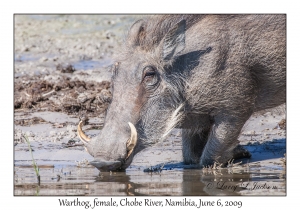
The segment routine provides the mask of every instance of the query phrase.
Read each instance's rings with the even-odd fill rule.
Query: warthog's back
[[[184,53],[192,52],[196,50],[211,48],[212,50],[201,57],[199,66],[192,71],[193,75],[190,82],[191,88],[190,97],[195,106],[204,109],[203,105],[216,101],[219,104],[213,104],[213,107],[223,106],[229,106],[235,103],[247,103],[254,104],[254,111],[275,107],[285,102],[286,84],[286,19],[285,15],[208,15],[203,17],[186,31],[186,47]],[[198,90],[202,94],[195,94]]]

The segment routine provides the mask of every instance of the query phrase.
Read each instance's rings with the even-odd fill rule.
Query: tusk
[[[127,142],[127,146],[131,145],[129,144],[133,144],[135,145],[137,141],[137,132],[135,127],[132,123],[128,122],[129,125],[131,130],[131,136],[130,141]]]
[[[88,142],[89,144],[90,138],[86,136],[84,132],[82,130],[82,124],[83,124],[82,120],[81,120],[78,125],[77,129],[77,133],[82,142],[86,145]]]
[[[132,123],[128,122],[129,125],[131,130],[131,138],[129,139],[128,140],[126,144],[127,149],[128,153],[126,159],[130,156],[133,150],[136,145],[137,141],[137,132],[135,127]]]

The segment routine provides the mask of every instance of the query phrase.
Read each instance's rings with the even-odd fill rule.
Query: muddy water
[[[136,168],[128,170],[125,172],[108,172],[100,173],[97,169],[89,167],[84,168],[72,167],[66,167],[56,166],[58,167],[45,166],[40,168],[41,182],[38,186],[36,176],[32,167],[15,167],[15,180],[14,195],[52,195],[56,196],[61,195],[104,195],[119,196],[158,195],[171,195],[176,196],[183,195],[187,196],[206,195],[285,195],[286,182],[285,181],[285,176],[281,170],[274,170],[268,173],[258,170],[245,171],[248,169],[237,170],[235,171],[226,169],[209,171],[197,169],[176,169],[168,170],[168,166],[160,172],[156,172],[148,173]]]

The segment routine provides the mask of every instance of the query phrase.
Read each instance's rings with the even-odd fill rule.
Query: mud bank
[[[100,116],[106,109],[111,100],[110,83],[109,81],[93,82],[84,80],[81,75],[87,76],[90,74],[79,71],[79,75],[72,75],[52,74],[51,76],[32,78],[25,76],[24,77],[15,79],[15,98],[14,107],[17,112],[25,111],[29,112],[46,111],[62,112],[72,114],[83,112],[89,116]]]

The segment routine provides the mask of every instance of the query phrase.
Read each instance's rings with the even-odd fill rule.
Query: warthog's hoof
[[[249,158],[251,157],[251,153],[242,146],[241,145],[237,145],[232,152],[232,155],[229,160],[223,157],[223,160],[221,156],[219,156],[216,160],[212,158],[202,159],[200,159],[200,167],[203,168],[209,167],[210,168],[218,168],[225,167],[229,164],[227,163],[234,161],[232,160],[236,160],[244,158]]]

